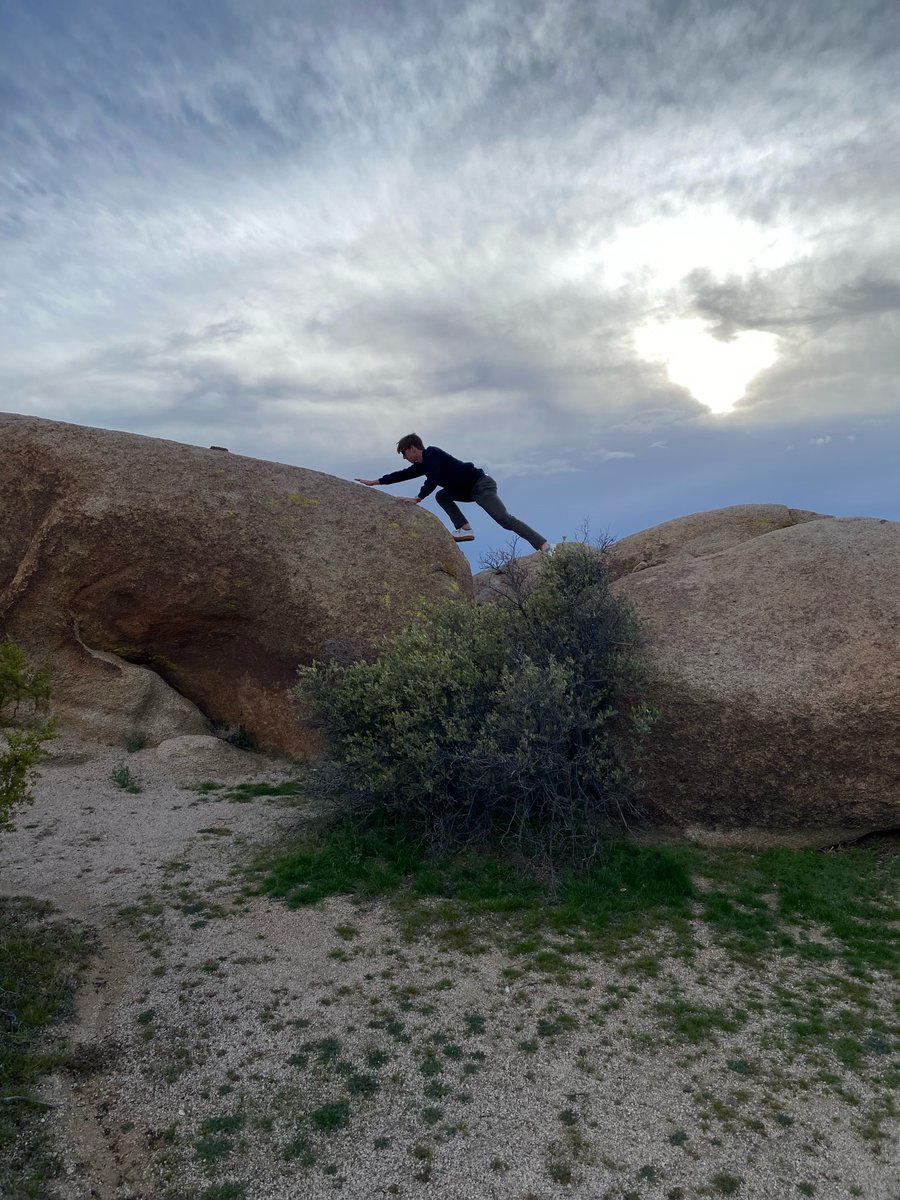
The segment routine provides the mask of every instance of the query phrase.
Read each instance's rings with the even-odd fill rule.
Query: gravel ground
[[[676,1200],[704,1196],[896,1199],[900,1195],[896,1129],[885,1115],[887,1057],[873,1058],[862,1072],[833,1071],[785,1048],[787,1017],[771,1003],[774,983],[801,996],[807,983],[788,960],[738,967],[697,928],[698,951],[690,962],[647,939],[659,973],[651,977],[619,962],[582,956],[568,978],[534,972],[486,939],[483,953],[460,953],[426,937],[407,943],[389,906],[333,900],[300,911],[241,893],[240,872],[258,844],[274,841],[308,819],[302,801],[263,797],[236,804],[222,792],[200,793],[149,748],[133,754],[70,740],[59,744],[14,832],[0,838],[0,891],[45,899],[99,931],[101,949],[80,990],[77,1021],[66,1032],[75,1048],[74,1067],[47,1079],[48,1123],[66,1166],[51,1195],[58,1200],[194,1200],[282,1200],[331,1196],[481,1197]],[[677,1035],[658,1007],[678,1004],[719,1012],[724,1024],[698,1044]],[[247,755],[246,779],[285,780],[291,767]],[[112,782],[111,771],[123,764],[139,777],[143,791],[130,795]],[[886,1010],[891,1002],[891,980],[876,980],[871,998]],[[753,1011],[735,1030],[726,1018],[738,1002]]]

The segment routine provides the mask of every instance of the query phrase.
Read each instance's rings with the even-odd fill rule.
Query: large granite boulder
[[[245,729],[264,746],[299,755],[316,746],[317,733],[298,722],[290,694],[297,665],[320,657],[363,655],[423,600],[472,593],[469,566],[440,521],[426,510],[316,471],[151,438],[0,413],[0,629],[55,668],[55,705],[62,721],[113,741],[141,732],[151,741],[208,731],[207,720]],[[153,681],[128,671],[128,663],[151,670],[179,694],[153,706]],[[156,714],[145,730],[137,728],[152,707]]]
[[[748,845],[825,845],[900,825],[900,523],[868,518],[839,519],[777,505],[744,505],[683,517],[623,539],[605,551],[616,590],[631,600],[644,622],[651,679],[649,699],[663,714],[652,732],[643,766],[644,792],[657,826],[701,839]],[[514,571],[527,589],[541,559],[537,555],[514,561],[508,569],[483,571],[474,578],[477,599],[502,602]]]
[[[652,700],[662,712],[645,764],[646,795],[659,820],[695,836],[747,844],[825,845],[900,825],[900,523],[868,518],[809,520],[754,537],[703,556],[677,555],[670,561],[624,576],[613,586],[632,601],[646,624],[653,677]]]

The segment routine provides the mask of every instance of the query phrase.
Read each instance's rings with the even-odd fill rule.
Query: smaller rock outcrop
[[[186,782],[207,780],[233,782],[258,773],[266,767],[266,762],[261,756],[239,750],[215,736],[186,735],[172,738],[162,742],[156,749],[157,757],[167,764],[173,776]]]
[[[157,674],[149,668],[130,663],[112,653],[82,646],[64,647],[53,657],[54,710],[61,725],[85,737],[109,744],[121,744],[130,737],[138,738],[145,744],[154,745],[167,739],[185,734],[202,735],[210,733],[210,724],[196,705],[174,690]],[[85,670],[85,656],[89,656],[90,668]]]
[[[680,558],[704,558],[768,534],[812,521],[831,519],[824,514],[777,505],[763,504],[745,504],[684,516],[621,539],[609,548],[609,562],[613,578],[619,578],[635,571],[662,565]]]
[[[745,504],[684,516],[627,536],[612,543],[603,551],[613,579],[681,558],[697,558],[720,552],[754,538],[810,521],[831,519],[826,515],[776,504]],[[475,599],[478,603],[506,596],[508,569],[485,569],[474,576]],[[514,560],[512,568],[527,580],[540,563],[540,554],[531,554]]]
[[[605,551],[616,591],[629,598],[643,622],[650,679],[647,698],[662,714],[649,739],[643,766],[644,795],[657,826],[704,840],[749,845],[825,845],[900,826],[900,523],[870,518],[836,518],[777,505],[744,505],[683,517],[623,539]],[[513,571],[526,585],[539,564],[538,555],[512,562],[509,569],[482,572],[474,578],[478,600],[498,601],[508,593]]]

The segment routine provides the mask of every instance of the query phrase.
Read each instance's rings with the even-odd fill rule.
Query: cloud
[[[832,439],[830,435],[825,435],[810,440],[809,444],[818,447],[822,447],[832,442]]]
[[[635,453],[627,451],[613,451],[605,449],[601,447],[589,451],[589,457],[598,458],[602,461],[610,461],[620,459],[629,459],[637,457]]]
[[[58,6],[12,4],[4,33],[0,181],[0,378],[6,408],[284,457],[348,474],[364,473],[409,428],[518,477],[564,473],[587,479],[601,462],[639,457],[650,438],[676,465],[714,434],[697,398],[635,352],[634,334],[641,326],[700,320],[723,346],[747,334],[777,336],[778,360],[745,386],[720,449],[734,475],[786,443],[812,444],[823,422],[892,420],[897,408],[900,221],[895,167],[900,119],[893,52],[900,44],[900,9],[871,0],[683,6],[648,0],[598,7],[571,0],[306,4],[163,0],[131,10],[109,0]],[[840,486],[868,486],[857,473]]]

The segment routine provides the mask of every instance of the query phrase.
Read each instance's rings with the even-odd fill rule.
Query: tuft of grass
[[[228,1181],[223,1183],[211,1185],[202,1191],[199,1196],[199,1200],[242,1200],[246,1195],[246,1185],[239,1181]]]
[[[356,1096],[367,1096],[375,1094],[381,1087],[377,1078],[368,1074],[355,1072],[347,1076],[346,1083],[346,1088],[349,1094]]]
[[[96,943],[93,933],[70,921],[57,919],[50,904],[20,898],[0,898],[0,1066],[0,1194],[40,1197],[47,1193],[47,1181],[56,1177],[60,1166],[50,1150],[41,1116],[47,1106],[37,1098],[36,1087],[43,1074],[68,1063],[66,1049],[47,1042],[48,1030],[71,1016],[77,974],[93,954]]]
[[[282,1151],[285,1160],[298,1162],[300,1166],[309,1167],[314,1165],[316,1161],[315,1151],[308,1137],[304,1134],[297,1134]]]
[[[139,732],[133,732],[126,737],[125,742],[125,748],[128,753],[135,753],[141,751],[147,746],[148,742],[147,736],[143,733]]]
[[[726,1063],[727,1068],[737,1074],[747,1076],[752,1076],[755,1072],[754,1066],[742,1058],[738,1059],[729,1059]]]
[[[234,1143],[231,1138],[223,1136],[206,1135],[198,1138],[194,1145],[195,1156],[206,1166],[210,1166],[228,1157],[234,1149]]]
[[[714,1175],[710,1182],[711,1187],[721,1195],[734,1195],[740,1190],[742,1183],[741,1179],[725,1172]]]
[[[439,1059],[434,1054],[430,1053],[424,1057],[418,1068],[422,1074],[429,1078],[438,1075],[442,1072],[443,1067]]]
[[[573,1181],[574,1176],[571,1163],[565,1158],[555,1153],[551,1153],[546,1160],[546,1171],[552,1181],[563,1186],[569,1186]]]
[[[132,794],[138,794],[142,792],[143,788],[137,775],[125,764],[118,764],[111,770],[109,778],[113,784],[126,792]]]
[[[242,1129],[245,1123],[245,1116],[241,1113],[232,1114],[209,1118],[203,1121],[200,1127],[201,1134],[205,1135],[234,1133]]]
[[[345,1100],[340,1100],[327,1103],[313,1110],[310,1114],[311,1121],[322,1133],[333,1133],[348,1125],[350,1120],[350,1109],[349,1102]]]
[[[333,1037],[328,1037],[318,1041],[315,1046],[318,1062],[323,1065],[331,1065],[338,1061],[342,1047],[340,1040]]]
[[[694,1044],[713,1040],[716,1031],[733,1032],[741,1028],[747,1018],[720,1009],[680,1000],[659,1002],[655,1007],[657,1014],[668,1022],[671,1031],[678,1039]]]

